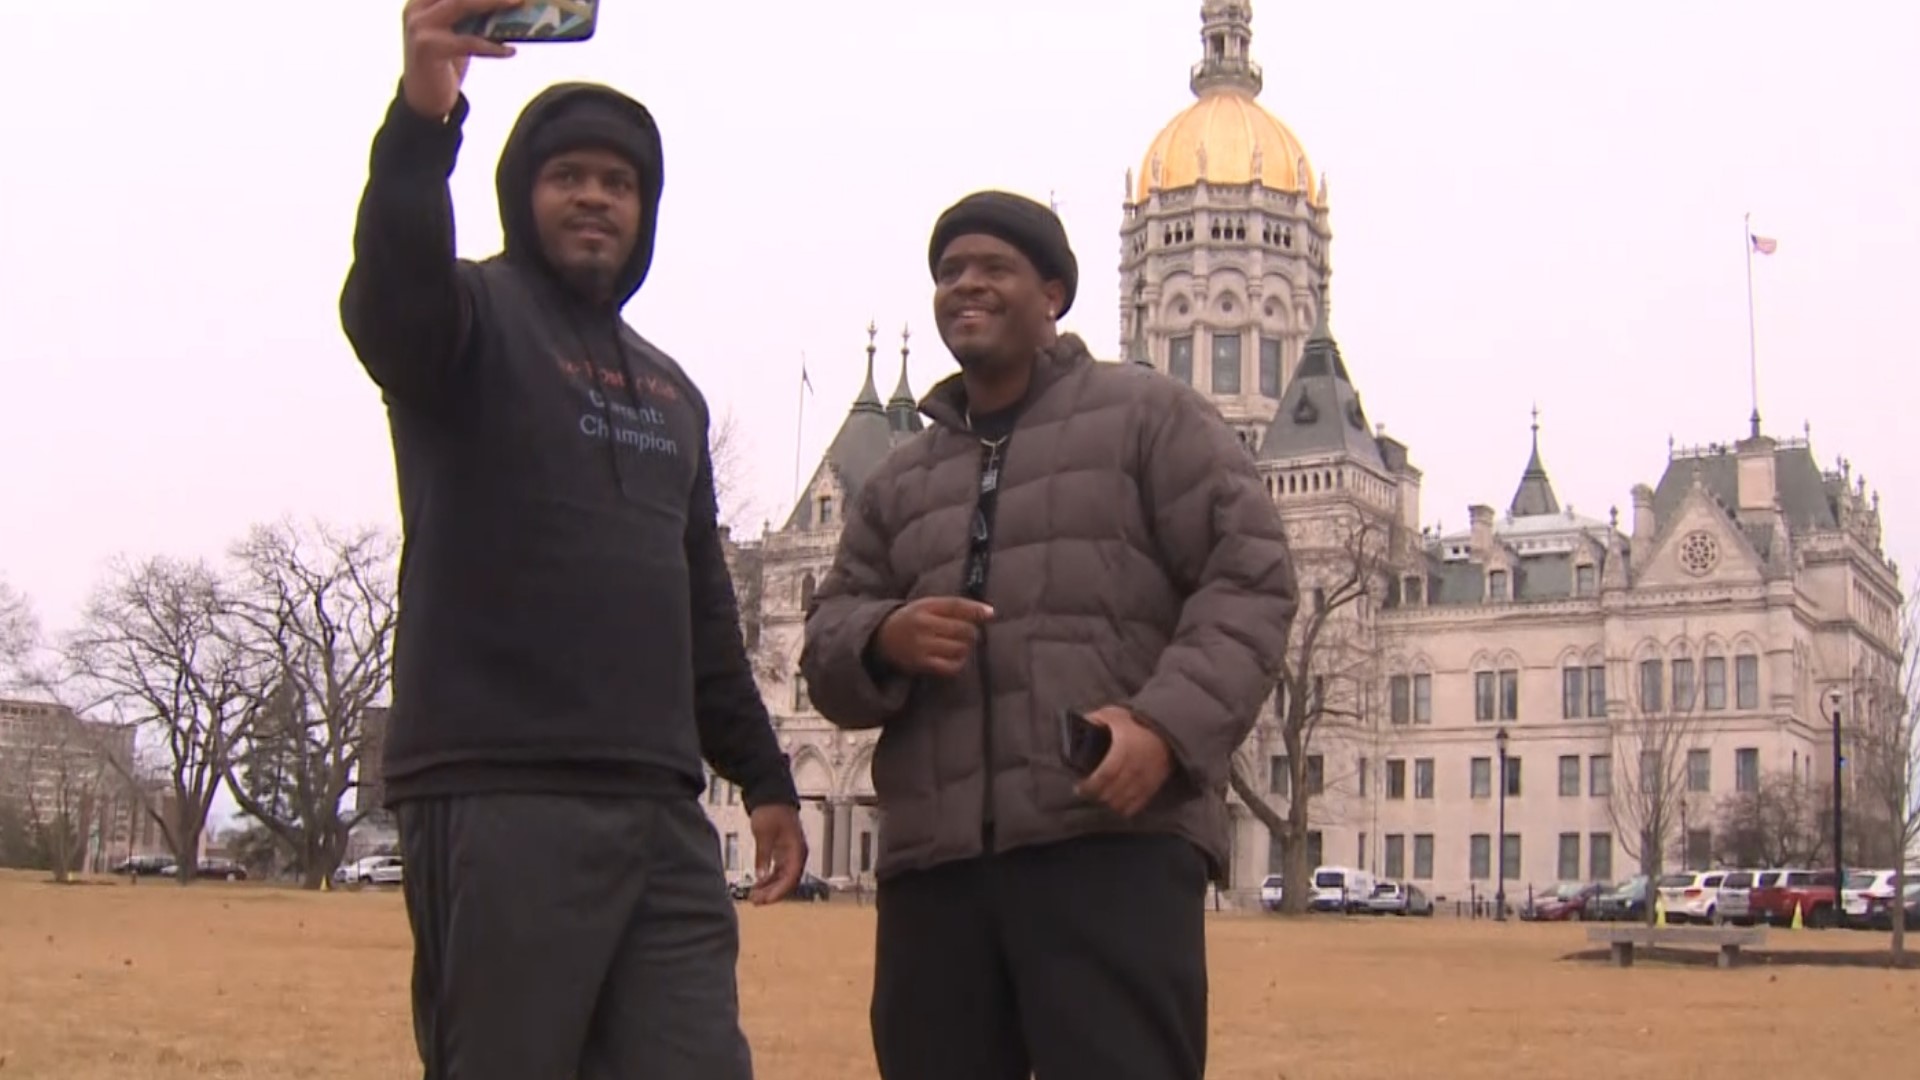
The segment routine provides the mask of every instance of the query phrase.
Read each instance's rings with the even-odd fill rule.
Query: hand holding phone
[[[1171,748],[1162,736],[1124,706],[1108,705],[1085,716],[1075,713],[1063,718],[1063,735],[1070,764],[1084,776],[1075,789],[1079,796],[1102,804],[1120,816],[1129,819],[1144,810],[1172,778],[1174,766]]]
[[[461,32],[496,42],[578,42],[590,39],[596,30],[598,0],[514,0],[509,4],[469,18],[460,25]]]
[[[1061,712],[1060,722],[1063,760],[1074,773],[1082,777],[1090,776],[1100,765],[1107,755],[1112,746],[1112,734],[1109,728],[1089,722],[1083,714],[1067,708]]]
[[[416,113],[431,120],[445,120],[455,106],[472,56],[507,57],[514,55],[512,47],[466,33],[459,27],[472,16],[486,17],[499,10],[516,4],[519,0],[408,0],[403,11],[405,68],[402,82],[404,98]]]

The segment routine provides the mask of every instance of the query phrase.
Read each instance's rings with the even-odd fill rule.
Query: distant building
[[[131,728],[85,721],[65,706],[43,702],[0,699],[0,809],[33,829],[43,828],[63,815],[86,835],[80,869],[102,871],[131,855],[168,854],[165,837],[147,806],[165,808],[163,788],[149,781],[133,781],[135,733]]]
[[[360,755],[355,775],[354,798],[354,812],[367,815],[369,819],[387,817],[388,813],[383,806],[384,790],[382,767],[390,713],[390,709],[385,706],[367,708],[362,715]]]
[[[1879,501],[1844,461],[1823,469],[1806,441],[1765,435],[1756,416],[1739,442],[1672,451],[1658,484],[1632,488],[1630,523],[1582,515],[1558,500],[1542,458],[1536,421],[1529,455],[1506,507],[1472,506],[1467,530],[1445,534],[1423,527],[1420,472],[1407,447],[1368,420],[1352,370],[1331,332],[1329,191],[1294,134],[1257,103],[1264,76],[1252,58],[1250,2],[1204,0],[1201,57],[1189,73],[1196,100],[1163,128],[1128,181],[1120,228],[1122,360],[1147,365],[1205,391],[1248,447],[1292,535],[1308,610],[1355,565],[1342,540],[1363,528],[1385,537],[1387,557],[1367,567],[1366,595],[1343,616],[1341,656],[1319,655],[1315,666],[1355,716],[1322,732],[1310,749],[1309,862],[1358,865],[1450,898],[1493,893],[1503,854],[1509,894],[1567,879],[1623,879],[1636,869],[1611,791],[1641,772],[1635,732],[1665,718],[1684,728],[1679,814],[1663,841],[1666,865],[1705,864],[1717,801],[1772,777],[1817,782],[1830,770],[1829,727],[1817,704],[1830,687],[1851,693],[1893,663],[1901,585],[1882,543]],[[845,510],[890,449],[922,428],[904,366],[892,396],[879,398],[870,326],[866,376],[842,425],[783,525],[731,547],[737,582],[766,701],[794,764],[817,874],[843,882],[872,870],[877,822],[870,771],[875,735],[839,731],[814,712],[797,669],[806,605],[831,563]],[[1247,779],[1282,806],[1290,778],[1274,708],[1268,710],[1239,755]],[[1234,798],[1232,886],[1248,890],[1282,867],[1278,845]],[[717,782],[706,797],[732,871],[749,869],[752,841],[735,791]],[[1509,734],[1505,785],[1495,779],[1499,729]],[[1498,826],[1500,786],[1507,789],[1505,834]]]

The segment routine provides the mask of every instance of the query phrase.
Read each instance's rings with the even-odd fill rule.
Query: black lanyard
[[[978,497],[970,525],[968,556],[966,561],[963,592],[967,598],[984,603],[989,569],[992,533],[1005,451],[1010,436],[1003,436],[997,440],[980,439],[984,451],[978,485]]]

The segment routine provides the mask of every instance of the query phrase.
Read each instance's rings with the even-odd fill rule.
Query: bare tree
[[[780,680],[787,659],[780,651],[777,636],[766,635],[766,593],[765,550],[762,543],[756,541],[733,545],[729,553],[729,568],[734,585],[739,612],[743,644],[756,676],[763,683]]]
[[[0,578],[0,690],[12,688],[29,680],[28,671],[33,655],[40,643],[40,627],[29,599],[9,584],[4,578]]]
[[[1815,866],[1825,855],[1821,813],[1826,803],[1821,787],[1806,782],[1791,770],[1782,770],[1764,775],[1752,790],[1732,793],[1719,800],[1714,823],[1714,854],[1723,864],[1734,866]]]
[[[1285,803],[1277,809],[1252,778],[1269,773],[1271,766],[1250,760],[1246,746],[1236,756],[1228,778],[1232,790],[1279,843],[1283,854],[1283,912],[1303,913],[1309,903],[1311,801],[1330,784],[1325,755],[1313,753],[1335,732],[1363,732],[1371,721],[1366,708],[1379,677],[1378,646],[1367,609],[1389,564],[1391,527],[1361,514],[1344,521],[1328,522],[1330,545],[1296,544],[1302,598],[1275,691],[1273,717],[1260,722],[1268,735],[1276,735],[1285,751],[1279,776],[1266,775],[1269,790]]]
[[[319,889],[344,857],[350,832],[365,813],[342,808],[361,763],[363,717],[388,692],[397,607],[395,576],[397,543],[391,535],[373,528],[342,532],[318,525],[305,529],[283,523],[257,527],[233,551],[240,572],[227,625],[231,648],[250,659],[253,670],[271,674],[236,724],[222,771],[237,802],[288,848],[307,888]]]
[[[167,798],[141,800],[175,857],[181,884],[194,879],[206,819],[222,783],[230,741],[241,720],[259,698],[260,673],[253,658],[233,643],[231,604],[225,584],[207,563],[158,557],[138,562],[117,561],[85,607],[79,626],[62,641],[63,686],[75,688],[85,703],[77,712],[133,728],[151,740]],[[126,763],[128,784],[139,784]]]
[[[710,422],[709,449],[720,524],[733,529],[739,529],[759,516],[760,503],[752,491],[751,449],[736,414],[729,409],[721,413]]]
[[[1609,665],[1628,674],[1625,715],[1613,722],[1611,790],[1607,806],[1619,846],[1638,863],[1649,884],[1648,923],[1657,920],[1653,889],[1664,872],[1666,852],[1677,836],[1684,845],[1687,831],[1689,750],[1695,749],[1699,734],[1698,681],[1693,659],[1684,657],[1687,666],[1678,669],[1664,657],[1648,657],[1634,664],[1624,660]],[[1684,685],[1677,674],[1669,685],[1669,671],[1686,671]]]
[[[111,776],[105,745],[87,723],[63,711],[40,724],[41,736],[31,743],[24,754],[26,816],[56,883],[69,883],[85,865],[86,856],[107,803]]]
[[[1853,764],[1855,796],[1864,804],[1856,817],[1871,822],[1882,838],[1880,845],[1896,872],[1892,916],[1894,954],[1904,954],[1906,925],[1903,899],[1908,881],[1906,870],[1920,841],[1920,592],[1914,593],[1902,607],[1897,655],[1868,662],[1856,673],[1855,720],[1850,760]]]

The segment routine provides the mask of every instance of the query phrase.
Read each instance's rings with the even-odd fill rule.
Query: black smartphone
[[[464,20],[455,27],[461,33],[483,37],[496,42],[581,42],[592,38],[596,29],[598,0],[528,0],[515,6]]]
[[[1068,709],[1061,711],[1060,722],[1063,758],[1070,769],[1080,776],[1090,775],[1101,763],[1111,747],[1111,733],[1108,728],[1090,722],[1079,712]]]

